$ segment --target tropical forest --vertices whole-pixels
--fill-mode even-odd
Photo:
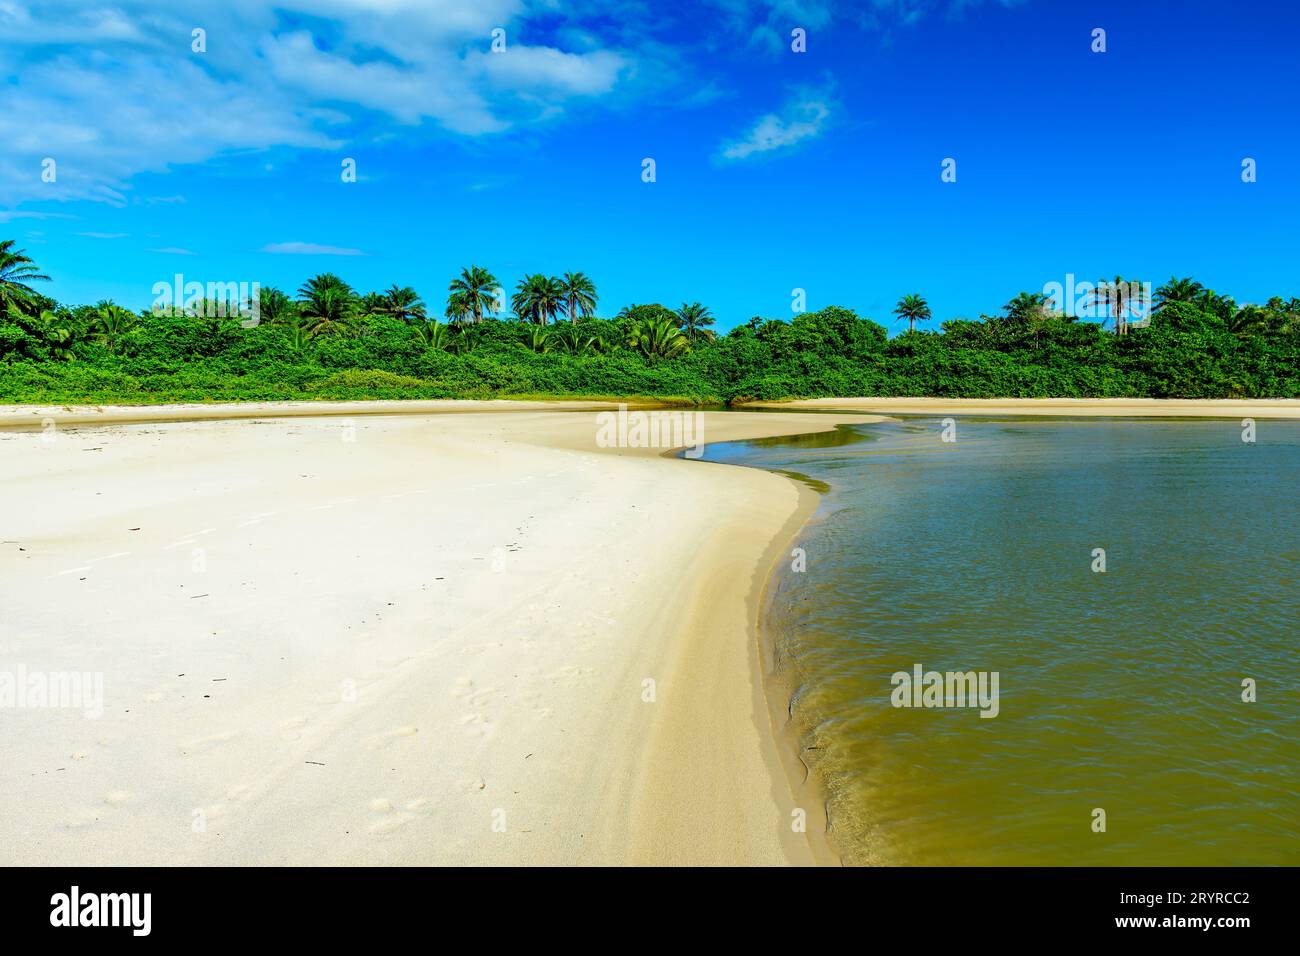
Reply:
[[[582,272],[525,275],[510,287],[482,265],[467,265],[436,297],[402,284],[364,293],[330,272],[309,277],[295,292],[260,285],[248,302],[202,296],[137,312],[107,300],[89,304],[60,303],[40,292],[48,276],[13,240],[0,240],[0,403],[127,404],[256,400],[494,398],[613,398],[707,405],[835,396],[1258,398],[1300,398],[1300,298],[1279,296],[1248,305],[1190,278],[1173,277],[1155,288],[1144,319],[1135,322],[1121,277],[1096,283],[1097,319],[1078,318],[1044,293],[1020,292],[980,317],[936,320],[922,292],[905,292],[888,316],[860,316],[850,305],[751,319],[719,334],[711,308],[698,302],[629,304],[604,309],[594,281]]]

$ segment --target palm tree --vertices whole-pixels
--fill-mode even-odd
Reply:
[[[466,294],[462,292],[454,292],[449,296],[445,312],[445,317],[455,324],[462,324],[473,321],[473,313]]]
[[[103,344],[110,353],[115,353],[125,339],[139,324],[138,316],[110,301],[106,300],[100,302],[96,307],[92,323],[92,336]]]
[[[343,333],[354,329],[361,303],[351,286],[334,274],[324,273],[309,279],[298,291],[299,302],[298,311],[306,321],[311,336]]]
[[[306,348],[313,336],[311,327],[307,319],[291,303],[291,309],[287,312],[276,322],[286,326],[288,332],[290,347],[295,351],[301,351]]]
[[[78,339],[77,331],[72,324],[51,310],[41,310],[39,317],[39,322],[44,339],[52,358],[59,361],[70,361],[76,358],[74,348]]]
[[[460,276],[451,282],[448,290],[452,297],[461,296],[474,323],[482,322],[484,312],[491,313],[495,311],[495,291],[500,286],[495,276],[485,269],[472,264],[469,268],[463,268]]]
[[[1275,296],[1270,298],[1266,304],[1270,328],[1275,331],[1287,333],[1293,330],[1300,322],[1300,298],[1293,297],[1286,301],[1279,296]]]
[[[689,342],[670,318],[646,318],[636,320],[629,331],[628,346],[639,352],[652,364],[662,358],[670,358],[678,356],[689,350]]]
[[[445,347],[448,351],[459,354],[471,352],[478,343],[482,333],[482,326],[475,324],[464,324],[454,327],[454,331]]]
[[[386,300],[385,296],[377,292],[369,292],[359,297],[357,301],[360,313],[367,316],[378,315],[382,315],[386,304]]]
[[[1028,322],[1041,317],[1049,310],[1047,304],[1052,297],[1044,293],[1026,292],[1022,291],[1004,305],[1003,309],[1008,320],[1022,322]]]
[[[700,339],[712,341],[717,335],[707,327],[714,324],[715,319],[707,307],[698,302],[688,304],[684,303],[675,313],[677,326],[692,344]]]
[[[1260,331],[1268,327],[1269,321],[1269,314],[1266,309],[1255,305],[1247,304],[1236,310],[1227,321],[1229,331],[1239,335]]]
[[[533,328],[529,344],[532,351],[536,353],[545,353],[551,351],[551,336],[549,330],[542,326],[538,326]]]
[[[38,272],[32,260],[24,254],[23,250],[14,250],[16,240],[2,240],[0,244],[0,318],[30,305],[36,293],[27,284],[34,281],[49,281],[49,277]]]
[[[307,294],[301,301],[300,312],[309,324],[310,331],[313,336],[347,333],[355,327],[357,316],[357,300],[348,287],[335,285],[324,285]]]
[[[1221,295],[1211,289],[1203,289],[1194,297],[1193,304],[1200,310],[1217,316],[1225,322],[1230,322],[1236,310],[1236,303],[1231,296]]]
[[[1154,305],[1153,312],[1161,312],[1167,305],[1177,302],[1192,303],[1198,294],[1204,290],[1202,284],[1189,277],[1181,278],[1171,277],[1169,281],[1157,288],[1154,298]]]
[[[617,315],[616,319],[629,325],[633,324],[644,319],[666,319],[676,326],[678,319],[677,313],[657,303],[639,305],[634,303],[624,307]]]
[[[266,324],[278,324],[289,320],[294,311],[294,304],[287,294],[275,287],[259,288],[258,301],[258,315],[259,323]]]
[[[558,280],[541,274],[532,274],[519,281],[516,294],[512,298],[511,303],[515,314],[521,318],[543,325],[563,312],[564,302],[562,287]]]
[[[425,306],[414,289],[410,287],[399,287],[394,284],[383,294],[379,312],[403,322],[425,319]]]
[[[909,323],[909,333],[914,331],[915,321],[926,321],[932,319],[932,312],[925,299],[920,294],[909,294],[900,298],[893,312],[901,318],[906,318]]]
[[[1135,297],[1135,291],[1140,287],[1139,283],[1126,280],[1117,275],[1113,281],[1099,280],[1096,287],[1089,295],[1086,301],[1109,309],[1114,325],[1116,334],[1121,335],[1127,334],[1129,323],[1126,314],[1130,308]]]
[[[571,324],[556,331],[552,338],[554,344],[567,353],[575,355],[591,355],[602,351],[603,343],[598,335],[594,335],[581,331]]]
[[[596,333],[592,345],[592,351],[598,354],[609,355],[622,346],[623,340],[619,336],[611,334],[605,330],[601,330]]]
[[[425,345],[430,348],[440,350],[448,349],[450,337],[447,325],[435,319],[430,321],[422,322],[416,326],[418,334]]]
[[[308,280],[298,291],[299,300],[304,301],[314,294],[331,288],[345,291],[349,298],[356,297],[352,288],[338,276],[330,273],[322,273]]]
[[[565,273],[560,282],[561,291],[566,305],[565,310],[570,322],[576,322],[579,315],[589,317],[594,314],[597,302],[597,297],[594,283],[583,273]]]

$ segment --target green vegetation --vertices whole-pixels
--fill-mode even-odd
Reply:
[[[598,301],[594,284],[582,273],[525,276],[510,302],[518,319],[497,317],[506,303],[495,276],[477,265],[466,268],[449,286],[444,322],[432,318],[414,288],[393,286],[383,293],[359,294],[338,276],[323,274],[306,281],[294,297],[270,288],[259,291],[259,324],[243,321],[225,302],[198,302],[185,309],[137,314],[111,303],[62,306],[33,289],[45,276],[11,241],[0,242],[0,402],[46,404],[373,398],[607,397],[622,396],[705,403],[830,396],[1057,397],[1300,397],[1300,300],[1275,298],[1262,305],[1242,305],[1188,278],[1171,280],[1157,290],[1149,326],[1128,322],[1116,302],[1130,286],[1119,279],[1100,290],[1110,328],[1051,312],[1045,294],[1020,292],[995,316],[946,321],[938,331],[910,330],[890,340],[883,326],[837,306],[779,321],[754,318],[725,335],[714,335],[710,311],[700,303],[628,305],[612,319],[593,318]],[[932,317],[924,298],[912,293],[894,311],[911,325]]]

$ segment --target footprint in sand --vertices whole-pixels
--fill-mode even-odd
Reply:
[[[474,654],[481,651],[498,649],[504,646],[504,642],[500,640],[492,641],[464,645],[460,648],[460,652],[467,655]],[[518,643],[525,646],[531,645],[533,642],[527,636],[517,637],[512,634],[512,638]]]
[[[237,735],[233,732],[226,732],[180,742],[180,748],[182,755],[189,755],[207,752],[232,739]]]
[[[108,812],[102,809],[88,808],[77,811],[71,818],[66,821],[66,826],[74,828],[80,828],[92,826],[100,820]]]
[[[577,680],[589,677],[595,672],[594,668],[574,666],[571,665],[562,667],[550,674],[546,675],[549,680]]]
[[[301,728],[305,726],[308,719],[304,716],[294,716],[280,721],[279,726],[282,740],[289,741],[297,740],[301,738]]]
[[[153,691],[146,694],[144,698],[145,703],[151,704],[161,702],[164,698],[163,692],[159,691]]]
[[[389,731],[376,738],[373,744],[375,749],[385,747],[397,740],[414,736],[418,733],[418,727],[411,725],[405,725]]]
[[[494,699],[498,694],[497,688],[490,687],[477,690],[466,699],[471,706],[480,707]]]
[[[229,800],[237,801],[242,800],[252,791],[252,786],[248,784],[238,784],[227,789],[226,795]]]
[[[128,791],[111,791],[105,795],[104,800],[106,807],[99,807],[83,808],[75,812],[66,822],[67,827],[82,828],[92,826],[112,813],[114,809],[123,805],[129,801],[132,796]]]
[[[494,724],[481,713],[473,713],[464,716],[460,719],[467,737],[485,737],[491,735],[495,728]]]
[[[473,683],[472,679],[466,676],[460,676],[456,680],[451,692],[451,696],[461,698],[465,697],[473,693]]]
[[[478,792],[484,790],[486,786],[485,782],[482,777],[470,775],[458,778],[455,782],[455,786],[459,789],[468,793]]]
[[[413,817],[407,814],[389,813],[372,823],[368,828],[369,832],[376,835],[385,835],[395,832],[408,823]]]
[[[392,800],[380,796],[369,801],[369,809],[376,817],[367,829],[371,834],[385,835],[395,832],[428,811],[429,807],[428,801],[422,798],[418,798],[406,801],[402,810],[396,808]]]

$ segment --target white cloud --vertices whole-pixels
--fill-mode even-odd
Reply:
[[[80,232],[76,234],[83,237],[104,240],[112,240],[129,237],[127,233],[123,233],[85,232]]]
[[[756,154],[787,148],[816,137],[822,132],[831,116],[833,102],[827,93],[804,89],[792,96],[779,113],[769,113],[759,118],[745,136],[723,145],[719,155],[726,160],[742,160]]]
[[[303,255],[336,256],[361,256],[366,254],[361,250],[300,242],[289,242],[269,244],[262,248],[261,252],[276,254]]]
[[[509,125],[496,116],[486,100],[473,89],[462,69],[445,71],[435,68],[413,69],[379,61],[356,63],[349,58],[317,49],[310,34],[302,32],[266,39],[261,51],[277,82],[320,102],[343,101],[384,113],[402,123],[416,124],[428,117],[456,133],[475,135],[502,131]]]
[[[468,65],[482,72],[497,88],[524,90],[535,96],[538,92],[549,91],[578,96],[597,95],[611,91],[628,63],[624,57],[612,51],[600,50],[577,54],[546,47],[515,45],[502,54],[478,52],[470,54]]]
[[[175,247],[165,247],[147,250],[154,253],[170,255],[196,255],[191,250]]]
[[[0,87],[5,91],[0,117],[0,205],[36,200],[91,199],[125,205],[134,174],[203,162],[234,151],[279,148],[337,149],[356,121],[383,120],[444,130],[458,136],[486,136],[563,114],[570,102],[610,95],[633,70],[635,54],[608,46],[568,51],[524,40],[532,20],[565,17],[550,0],[284,0],[272,5],[258,0],[168,0],[120,0],[101,6],[78,0],[0,0]],[[42,182],[41,161],[49,156],[58,162],[57,182]],[[508,31],[505,53],[489,54],[494,27]],[[191,30],[206,30],[206,53],[191,52]]]
[[[19,219],[36,219],[40,220],[51,219],[73,219],[78,218],[71,215],[58,213],[31,211],[6,211],[0,210],[0,223],[8,222]]]
[[[137,27],[118,9],[85,9],[74,6],[55,16],[36,14],[30,9],[17,3],[0,1],[0,40],[13,39],[29,44],[70,43],[98,43],[127,40],[139,40],[141,35]]]
[[[219,78],[189,59],[166,63],[150,58],[116,58],[101,52],[87,51],[82,55],[65,54],[24,68],[0,112],[0,140],[8,144],[0,163],[0,201],[94,199],[124,206],[130,177],[142,171],[161,171],[174,164],[201,162],[225,151],[272,146],[327,147],[335,141],[314,128],[315,113],[295,107],[268,79],[250,82]],[[55,159],[57,176],[54,183],[42,181],[42,159]]]

